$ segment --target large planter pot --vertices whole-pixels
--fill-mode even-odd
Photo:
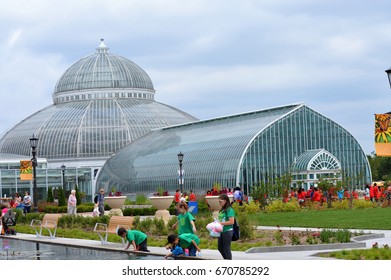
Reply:
[[[221,207],[219,201],[219,196],[205,196],[205,198],[208,204],[213,212],[213,218],[218,218],[218,214]],[[233,195],[228,195],[229,198],[231,203],[233,202]]]
[[[174,199],[174,196],[153,196],[149,198],[153,206],[158,209],[155,214],[155,218],[159,219],[161,218],[166,222],[168,222],[170,215],[169,211],[167,210],[170,206],[172,203]]]
[[[123,206],[127,197],[125,196],[110,196],[104,198],[104,203],[110,206],[111,210],[110,209],[110,213],[114,215],[118,215],[123,216],[122,207]]]

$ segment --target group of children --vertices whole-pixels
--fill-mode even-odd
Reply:
[[[174,234],[170,234],[167,239],[167,244],[166,249],[171,251],[165,256],[166,259],[170,257],[176,257],[182,255],[196,256],[197,251],[202,252],[199,246],[200,240],[196,234],[196,229],[193,216],[188,210],[188,206],[186,202],[179,202],[176,206],[179,213],[176,223],[172,227],[172,229],[178,229],[178,235]],[[132,243],[134,251],[140,251],[149,252],[147,245],[147,235],[141,231],[135,230],[127,230],[124,228],[119,228],[117,234],[128,241],[128,244],[125,250],[129,248]]]

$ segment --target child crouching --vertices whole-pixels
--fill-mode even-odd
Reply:
[[[168,236],[168,243],[171,245],[166,248],[171,250],[171,252],[166,255],[165,258],[171,257],[175,257],[179,255],[184,254],[183,249],[189,249],[189,255],[192,256],[196,256],[196,251],[201,252],[201,250],[198,246],[200,242],[200,239],[195,235],[190,233],[186,233],[178,236],[174,234]]]
[[[126,248],[123,249],[127,250],[130,246],[131,243],[133,246],[134,251],[139,251],[150,252],[147,247],[147,235],[144,233],[140,231],[136,230],[127,230],[124,228],[119,228],[117,234],[128,241],[128,244]]]

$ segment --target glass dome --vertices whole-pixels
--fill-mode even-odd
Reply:
[[[71,97],[73,92],[79,93],[85,91],[100,91],[109,89],[114,92],[125,93],[124,97],[139,97],[137,93],[148,94],[149,99],[153,99],[155,91],[151,80],[147,73],[140,67],[136,64],[128,59],[108,52],[109,48],[104,43],[102,38],[101,43],[97,49],[96,53],[79,60],[70,67],[62,76],[58,81],[55,87],[53,95],[54,103],[58,103],[72,101]],[[110,98],[106,95],[100,95],[89,98]],[[127,93],[136,93],[135,96],[128,96]],[[58,98],[62,96],[69,98],[62,98]],[[88,95],[84,97],[89,99]]]
[[[53,94],[54,104],[39,111],[25,119],[4,134],[0,141],[0,153],[25,155],[30,156],[31,151],[29,139],[33,134],[39,138],[37,149],[37,156],[49,159],[90,159],[94,158],[105,159],[127,144],[157,128],[190,122],[198,120],[192,116],[182,111],[167,105],[154,101],[154,90],[152,82],[145,71],[128,59],[108,53],[108,49],[102,40],[96,54],[88,56],[73,64],[62,76],[58,81]]]

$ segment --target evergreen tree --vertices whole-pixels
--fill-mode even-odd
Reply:
[[[74,188],[76,192],[77,205],[80,205],[81,203],[81,194],[80,194],[78,189],[78,185],[75,185],[75,188]]]
[[[66,203],[64,191],[62,187],[59,187],[58,194],[58,206],[66,206]]]
[[[47,202],[54,202],[54,199],[52,187],[49,187],[48,190],[47,198]]]

